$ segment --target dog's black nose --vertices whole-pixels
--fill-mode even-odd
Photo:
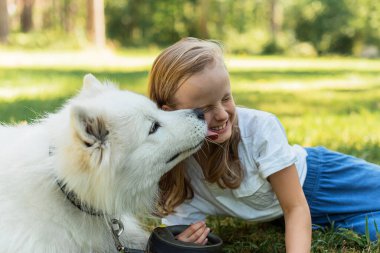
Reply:
[[[204,116],[203,110],[202,110],[198,108],[194,109],[193,110],[193,111],[196,115],[198,119],[203,120],[205,119]]]

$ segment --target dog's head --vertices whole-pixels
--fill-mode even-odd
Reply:
[[[146,97],[127,91],[123,91],[110,84],[101,84],[93,75],[85,75],[83,88],[79,95],[71,100],[66,107],[69,117],[67,136],[63,132],[57,146],[57,160],[60,166],[59,171],[60,176],[69,187],[77,193],[79,197],[96,208],[113,213],[117,213],[126,208],[132,212],[139,211],[153,204],[152,199],[155,195],[160,177],[179,162],[194,153],[200,148],[207,131],[206,123],[198,113],[193,110],[162,111],[158,109],[156,105]]]

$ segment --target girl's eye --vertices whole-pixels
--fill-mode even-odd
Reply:
[[[231,97],[229,96],[227,96],[223,98],[222,101],[224,102],[229,101]]]
[[[204,112],[202,113],[206,113],[210,111],[212,109],[209,107],[204,107],[206,108],[202,108],[200,109]]]
[[[159,127],[161,127],[159,123],[157,122],[153,122],[150,129],[149,134],[149,135],[153,134],[157,131]]]

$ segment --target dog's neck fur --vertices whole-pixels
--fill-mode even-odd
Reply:
[[[81,211],[94,216],[104,216],[105,214],[102,210],[97,210],[89,205],[90,204],[86,203],[80,199],[76,193],[72,190],[68,190],[65,183],[61,180],[56,178],[56,182],[59,187],[64,195],[71,203]],[[49,146],[49,156],[53,156],[55,152],[55,147],[53,146]]]

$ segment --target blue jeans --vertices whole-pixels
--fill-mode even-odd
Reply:
[[[334,222],[334,228],[346,228],[351,229],[360,234],[365,234],[366,228],[366,218],[368,221],[368,227],[370,234],[371,240],[377,240],[377,230],[380,234],[380,166],[355,157],[336,152],[331,151],[323,147],[315,147],[311,148],[305,148],[308,154],[307,161],[307,175],[303,187],[304,192],[311,211],[312,223],[317,225],[324,226],[330,225]]]

